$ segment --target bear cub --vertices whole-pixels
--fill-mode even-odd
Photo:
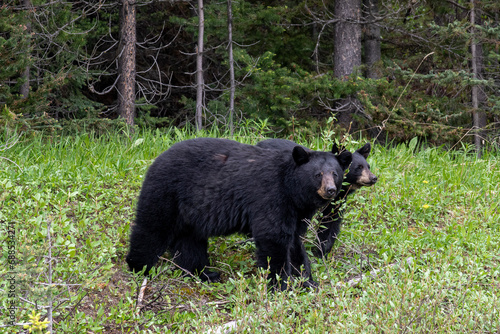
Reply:
[[[367,159],[371,150],[371,144],[367,142],[364,146],[352,153],[352,161],[349,167],[348,172],[345,176],[341,190],[334,200],[329,203],[322,211],[323,216],[320,220],[320,224],[317,233],[318,233],[319,247],[314,250],[315,257],[325,257],[331,250],[339,234],[342,221],[342,216],[344,212],[343,205],[347,197],[352,194],[358,189],[365,186],[369,187],[375,184],[378,179],[371,171]],[[293,141],[281,139],[270,139],[257,143],[257,146],[268,149],[281,150],[292,150],[297,144]],[[346,151],[343,147],[339,149],[335,143],[331,151],[336,154]],[[302,146],[306,151],[308,149]]]
[[[318,236],[321,246],[314,251],[315,257],[324,257],[331,251],[338,236],[339,235],[345,209],[344,203],[347,197],[362,187],[371,187],[379,180],[371,171],[367,159],[371,150],[371,144],[367,142],[364,146],[352,153],[352,161],[347,174],[345,176],[342,188],[334,200],[327,207],[322,210],[323,215],[320,221],[320,226],[318,230]],[[345,151],[345,149],[334,146],[332,151],[336,153],[340,151]]]
[[[236,233],[251,234],[255,240],[257,265],[262,268],[269,268],[271,284],[286,290],[289,278],[300,275],[306,279],[305,286],[312,287],[317,286],[312,277],[310,263],[301,239],[307,229],[307,220],[311,219],[317,210],[331,202],[338,194],[342,186],[343,175],[353,158],[351,152],[320,152],[307,150],[298,145],[286,150],[270,150],[225,139],[207,138],[196,138],[176,143],[156,159],[147,171],[138,200],[135,222],[131,230],[129,251],[126,260],[131,270],[138,271],[145,268],[147,273],[167,249],[175,264],[188,272],[199,275],[201,279],[212,282],[220,279],[219,273],[207,269],[210,264],[207,251],[208,238]]]

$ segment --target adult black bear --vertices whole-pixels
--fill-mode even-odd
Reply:
[[[147,172],[138,201],[136,219],[131,232],[129,252],[126,259],[131,270],[139,271],[146,267],[147,273],[167,249],[178,266],[209,281],[216,281],[220,279],[219,273],[208,270],[209,262],[207,250],[208,237],[239,233],[252,234],[256,243],[257,266],[268,268],[274,285],[278,274],[281,278],[281,289],[286,288],[288,278],[294,275],[301,275],[307,278],[306,286],[316,286],[312,278],[309,260],[300,237],[307,231],[307,220],[312,218],[315,212],[335,198],[341,187],[344,172],[352,160],[352,153],[345,152],[335,155],[330,152],[305,151],[300,145],[285,151],[269,150],[224,139],[198,138],[177,143],[158,157]]]
[[[352,194],[358,189],[364,186],[373,186],[377,181],[377,177],[370,171],[370,167],[366,160],[371,150],[371,145],[368,143],[361,148],[352,153],[352,161],[349,170],[344,179],[344,184],[341,190],[334,200],[332,201],[322,210],[323,216],[320,220],[320,224],[318,231],[319,247],[313,251],[317,257],[324,257],[330,252],[339,234],[342,221],[342,216],[344,211],[343,204],[348,195]],[[257,144],[257,146],[268,149],[286,150],[291,151],[297,144],[292,141],[281,139],[268,139]],[[335,144],[332,149],[332,153],[339,153],[339,150]],[[340,151],[346,151],[342,147]]]

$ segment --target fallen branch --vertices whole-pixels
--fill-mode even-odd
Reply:
[[[341,288],[350,287],[354,287],[358,285],[362,282],[363,278],[369,277],[376,278],[381,271],[398,266],[402,263],[399,262],[398,263],[394,263],[379,269],[375,269],[371,271],[367,274],[360,274],[351,279],[346,282],[341,282],[337,283],[336,287],[343,287]],[[412,264],[413,262],[413,257],[409,257],[404,261],[408,264]]]
[[[139,292],[138,296],[136,310],[137,308],[137,313],[139,313],[141,306],[142,308],[142,303],[144,298],[145,290],[147,286],[147,277],[144,279]]]
[[[253,318],[254,317],[250,316],[243,319],[238,320],[234,320],[217,327],[216,329],[209,329],[209,330],[204,333],[206,334],[226,334],[233,333],[237,328],[239,324],[240,323],[244,320],[252,320]]]
[[[237,328],[237,321],[231,321],[227,323],[220,326],[216,329],[215,330],[211,330],[211,329],[206,332],[206,334],[223,334],[230,333]]]

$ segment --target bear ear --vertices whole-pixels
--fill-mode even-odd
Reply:
[[[356,151],[357,152],[362,155],[365,159],[369,156],[371,150],[371,146],[370,143],[366,143],[364,146]]]
[[[345,151],[336,156],[339,163],[341,167],[344,171],[349,167],[352,161],[352,153],[348,151]]]
[[[334,142],[332,146],[332,150],[330,151],[334,154],[338,154],[339,153],[339,149],[336,143]]]
[[[299,146],[295,146],[292,152],[292,154],[293,158],[297,165],[301,165],[306,163],[309,161],[310,157],[310,155],[303,147]]]
[[[345,151],[345,147],[344,146],[340,146],[340,147],[334,142],[332,146],[332,148],[331,152],[336,155],[341,152]]]

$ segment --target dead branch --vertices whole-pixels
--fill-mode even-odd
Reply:
[[[379,273],[391,268],[393,268],[401,265],[401,262],[399,262],[391,264],[379,269],[375,269],[371,271],[367,274],[360,274],[346,282],[341,282],[337,283],[336,287],[339,288],[346,288],[358,286],[362,281],[363,279],[367,277],[376,278],[379,276]],[[413,257],[409,257],[407,258],[403,261],[410,265],[414,262]]]

